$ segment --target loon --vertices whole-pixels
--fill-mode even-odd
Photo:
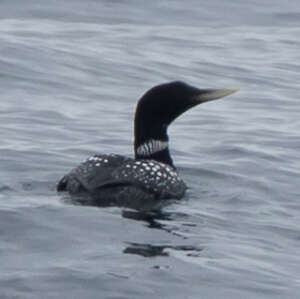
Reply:
[[[168,144],[169,138],[167,132],[168,127],[176,118],[189,109],[199,104],[221,98],[234,93],[238,89],[199,89],[180,81],[176,81],[156,86],[147,91],[138,102],[136,109],[134,124],[134,159],[115,154],[98,154],[90,157],[63,177],[57,185],[57,191],[67,191],[73,196],[83,196],[100,206],[111,206],[109,205],[128,207],[139,210],[149,209],[149,203],[151,208],[157,204],[160,205],[168,200],[178,200],[184,196],[187,187],[179,175],[171,157]]]

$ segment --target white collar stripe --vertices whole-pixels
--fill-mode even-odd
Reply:
[[[168,146],[168,142],[159,140],[150,139],[150,140],[144,143],[137,148],[137,154],[141,156],[147,156],[163,150],[167,148]]]

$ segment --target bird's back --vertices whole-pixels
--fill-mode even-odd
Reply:
[[[156,204],[163,205],[163,200],[178,199],[185,194],[186,186],[177,173],[171,166],[152,160],[136,160],[119,155],[110,154],[112,155],[96,155],[89,158],[61,179],[57,187],[57,191],[68,191],[73,195],[88,195],[90,201],[101,206],[113,205],[124,206],[140,209],[147,209],[151,206],[155,206]]]

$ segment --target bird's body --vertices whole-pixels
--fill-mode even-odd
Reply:
[[[168,200],[182,198],[187,188],[185,184],[179,176],[169,153],[167,127],[173,120],[185,111],[198,104],[228,95],[236,90],[200,90],[181,82],[172,82],[167,84],[159,85],[149,90],[139,101],[135,116],[135,141],[134,145],[135,159],[113,154],[94,155],[78,166],[60,180],[57,187],[57,191],[68,191],[71,195],[88,197],[90,201],[100,206],[117,205],[146,210],[162,206]]]
[[[176,170],[170,166],[154,160],[137,160],[118,155],[111,154],[109,155],[95,155],[91,157],[74,169],[66,176],[61,180],[58,186],[59,191],[67,190],[73,195],[88,195],[88,201],[104,206],[114,205],[131,207],[131,208],[147,210],[154,207],[159,207],[164,203],[159,200],[176,199],[181,198],[184,194],[186,189],[186,185],[179,176]]]

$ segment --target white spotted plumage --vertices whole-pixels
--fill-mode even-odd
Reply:
[[[178,175],[175,169],[168,165],[154,160],[146,160],[144,159],[136,160],[117,155],[95,155],[89,158],[76,168],[72,170],[68,177],[68,188],[75,193],[78,188],[82,188],[80,184],[85,188],[89,190],[97,190],[96,194],[102,190],[101,181],[93,180],[93,178],[98,176],[103,179],[104,185],[108,182],[113,186],[114,182],[124,187],[116,188],[116,195],[124,190],[124,194],[128,192],[139,192],[146,192],[147,196],[153,196],[156,198],[179,198],[184,194],[186,187],[184,183]],[[111,196],[110,191],[107,191],[107,196]],[[76,179],[80,177],[80,182]]]

